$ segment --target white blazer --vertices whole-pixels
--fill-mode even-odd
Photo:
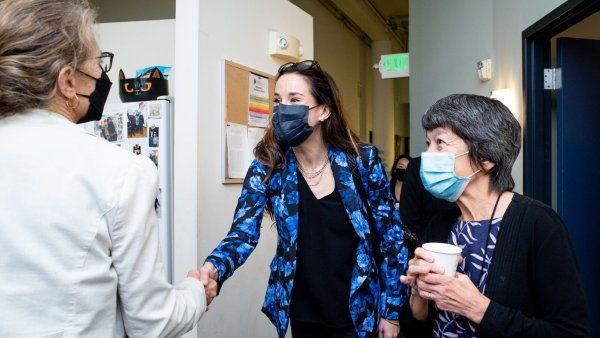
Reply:
[[[188,278],[174,287],[165,281],[160,253],[156,213],[154,207],[158,181],[156,166],[146,156],[137,156],[90,134],[60,115],[42,110],[33,110],[0,119],[0,337],[124,337],[148,337],[179,336],[192,329],[205,311],[206,301],[203,285],[196,279]]]

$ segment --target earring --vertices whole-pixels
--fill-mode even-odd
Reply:
[[[75,106],[71,106],[70,99],[65,100],[66,102],[66,107],[69,109],[73,110],[73,111],[78,108],[79,104],[80,104],[80,100],[78,96],[76,94],[75,96],[76,102],[77,102]]]

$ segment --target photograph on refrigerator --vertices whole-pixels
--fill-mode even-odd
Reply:
[[[147,123],[148,115],[147,108],[144,102],[139,102],[138,107],[132,107],[127,109],[127,132],[129,138],[143,138],[147,137]]]

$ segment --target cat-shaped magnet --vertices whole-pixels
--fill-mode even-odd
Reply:
[[[119,93],[122,102],[132,102],[156,100],[159,96],[168,95],[168,80],[166,79],[158,68],[154,68],[136,78],[125,78],[124,72],[120,69],[119,74]]]

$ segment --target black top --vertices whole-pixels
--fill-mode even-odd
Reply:
[[[549,207],[540,202],[516,193],[504,216],[490,267],[485,293],[491,302],[481,322],[476,329],[476,336],[481,337],[586,337],[590,336],[589,315],[580,274],[575,255],[568,233],[560,217]],[[423,241],[428,242],[445,242],[448,238],[452,225],[460,215],[460,210],[455,208],[443,212],[433,217],[427,228]],[[428,319],[423,321],[415,321],[407,301],[400,314],[400,326],[406,337],[431,337],[433,333],[433,301],[429,305],[430,310]]]
[[[297,267],[292,294],[290,313],[291,318],[298,321],[317,323],[336,328],[352,326],[349,308],[350,284],[357,251],[358,237],[348,217],[337,188],[331,194],[317,200],[302,175],[298,172],[299,202],[299,219],[297,261]]]
[[[444,200],[433,197],[425,188],[421,180],[420,173],[421,157],[415,157],[409,162],[403,183],[399,210],[403,222],[418,238],[420,243],[426,228],[432,216],[442,211],[455,207],[455,204]]]

